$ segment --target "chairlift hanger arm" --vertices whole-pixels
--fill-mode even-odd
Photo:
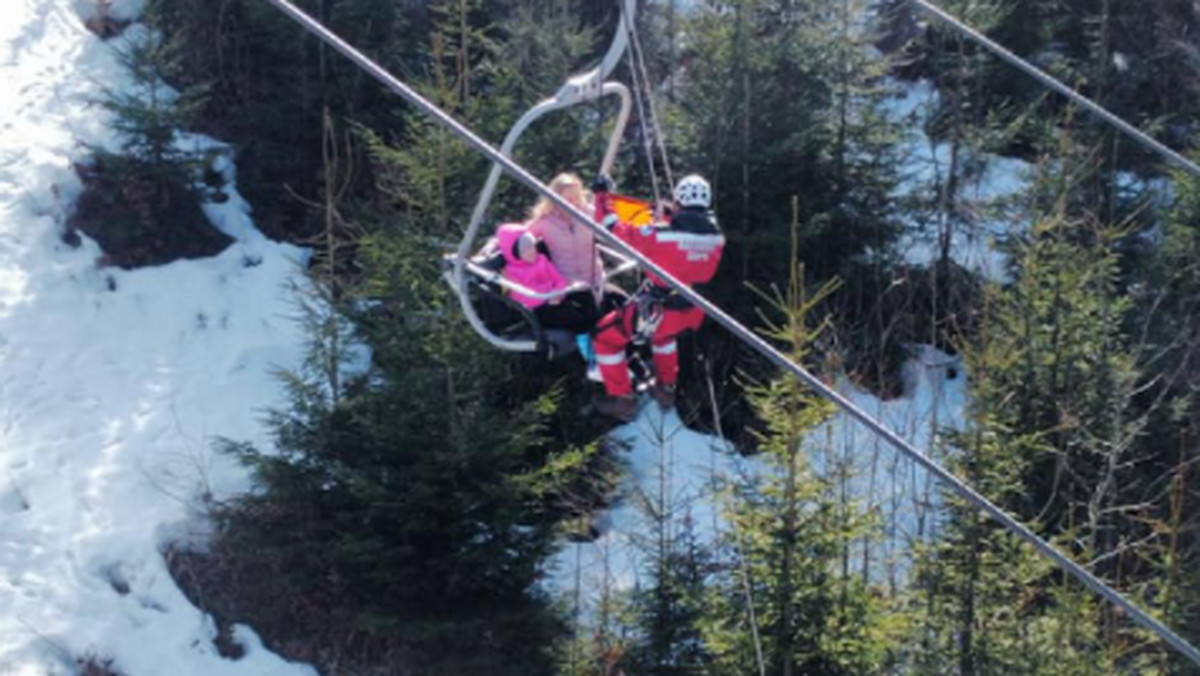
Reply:
[[[637,9],[636,0],[621,0],[622,5],[617,28],[612,43],[597,67],[583,74],[569,78],[560,89],[554,98],[569,105],[595,99],[601,95],[600,90],[603,83],[623,57],[628,47],[629,34]]]
[[[386,86],[459,137],[474,149],[502,167],[509,175],[548,200],[644,269],[655,274],[667,285],[772,363],[792,375],[940,480],[963,499],[974,505],[1096,593],[1122,609],[1137,623],[1156,635],[1194,663],[1200,666],[1200,650],[1026,526],[906,440],[801,366],[690,287],[682,283],[659,265],[594,222],[592,217],[564,199],[519,165],[378,65],[286,0],[266,0],[298,22],[307,30],[353,61]]]
[[[628,48],[629,27],[636,10],[636,0],[624,0],[617,30],[608,50],[598,66],[583,74],[569,78],[553,97],[543,100],[528,111],[513,125],[499,150],[506,157],[511,157],[517,143],[526,130],[536,121],[547,114],[607,96],[617,96],[620,102],[618,116],[601,164],[601,173],[610,173],[622,138],[630,117],[632,105],[630,91],[618,82],[605,82],[605,78],[613,71]],[[512,351],[534,352],[538,347],[532,342],[505,338],[492,333],[479,317],[467,292],[468,259],[491,204],[503,170],[499,164],[494,164],[487,178],[457,251],[451,282],[456,291],[462,311],[474,330],[495,347]]]

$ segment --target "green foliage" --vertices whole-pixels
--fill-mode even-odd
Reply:
[[[560,398],[556,391],[517,405],[496,385],[504,379],[504,359],[484,349],[457,316],[434,311],[448,301],[431,261],[429,246],[392,236],[384,242],[366,241],[365,274],[372,292],[387,289],[386,303],[331,320],[324,297],[311,295],[302,307],[313,341],[310,358],[297,373],[283,374],[291,399],[290,408],[269,413],[276,449],[230,448],[254,469],[260,491],[240,499],[224,519],[228,535],[305,562],[294,574],[308,585],[330,584],[356,608],[350,620],[369,635],[400,636],[424,655],[442,655],[435,663],[470,668],[489,653],[465,651],[483,634],[510,648],[519,636],[530,643],[512,660],[512,673],[537,668],[558,625],[532,589],[555,542],[572,491],[578,491],[582,475],[594,470],[595,449],[562,449],[548,431]],[[352,347],[343,330],[335,340],[329,324],[353,329],[370,350],[370,366],[363,372],[329,379],[329,362],[347,363],[330,352],[330,346]],[[331,391],[330,382],[345,382],[342,392]]]
[[[628,659],[632,641],[627,632],[635,623],[635,611],[627,594],[614,592],[612,588],[611,570],[606,572],[595,617],[587,627],[580,626],[577,609],[575,633],[556,647],[556,674],[563,676],[612,676],[628,669],[630,673],[643,673],[638,667],[628,665]]]
[[[100,104],[113,114],[112,127],[121,135],[120,153],[93,147],[90,162],[77,168],[86,188],[69,225],[99,241],[110,262],[125,267],[165,263],[177,258],[213,255],[226,247],[231,239],[212,228],[200,206],[200,201],[216,194],[211,189],[220,187],[220,177],[205,172],[214,155],[181,145],[177,133],[194,125],[197,111],[204,105],[208,90],[201,84],[178,91],[165,84],[180,68],[179,45],[150,31],[135,35],[122,56],[136,85],[131,89],[107,90]]]
[[[202,113],[215,134],[239,146],[240,188],[261,211],[257,224],[270,236],[304,240],[319,230],[319,222],[293,195],[313,195],[319,188],[322,110],[329,108],[337,121],[351,120],[387,142],[424,138],[448,148],[458,145],[350,62],[304,33],[273,6],[254,0],[228,0],[215,7],[205,0],[153,0],[155,25],[181,44],[185,83],[211,77],[211,96]],[[555,92],[569,73],[577,71],[596,51],[594,30],[579,17],[587,3],[550,0],[514,3],[480,0],[415,3],[403,0],[301,0],[298,4],[388,70],[415,85],[420,92],[470,124],[484,137],[498,144],[510,125],[531,105]],[[574,111],[550,117],[530,132],[516,154],[542,177],[569,168],[593,174],[600,154],[599,126],[591,112]],[[441,200],[467,206],[478,191],[483,164],[475,157],[474,169],[464,174],[449,164],[447,174],[463,185],[448,186]],[[358,155],[351,201],[377,202],[375,168]],[[524,212],[530,195],[503,183],[496,216],[513,219]]]
[[[363,123],[357,127],[385,200],[356,201],[343,176],[327,172],[315,192],[335,197],[314,210],[328,228],[359,233],[350,246],[337,235],[317,239],[354,255],[352,279],[338,273],[347,267],[326,255],[311,288],[301,295],[300,315],[310,337],[309,358],[298,372],[283,375],[291,397],[290,407],[269,414],[276,450],[231,447],[254,469],[261,491],[240,501],[224,520],[227,534],[304,561],[295,574],[304,586],[330,584],[350,607],[350,621],[368,635],[400,638],[436,672],[546,673],[560,624],[535,584],[567,523],[601,501],[611,469],[599,444],[585,443],[559,410],[565,394],[557,386],[531,396],[520,383],[517,360],[489,348],[464,324],[454,295],[441,279],[441,253],[468,212],[487,166],[474,154],[430,123],[412,122],[397,136]],[[446,3],[435,8],[422,90],[431,98],[469,120],[505,117],[514,104],[510,98],[485,96],[494,74],[517,66],[498,64],[492,26],[480,3]],[[324,160],[330,162],[328,122]],[[342,214],[355,225],[344,229]]]
[[[198,113],[207,102],[208,88],[203,82],[178,91],[167,84],[181,69],[180,43],[150,32],[138,36],[123,54],[123,60],[136,84],[132,91],[108,90],[102,103],[114,116],[114,129],[121,133],[124,155],[141,161],[154,168],[179,171],[196,170],[199,159],[195,153],[181,148],[175,142],[177,131],[193,127]],[[153,22],[153,15],[147,19]]]
[[[312,38],[270,4],[251,0],[229,0],[214,4],[206,0],[152,0],[148,4],[151,24],[179,45],[182,69],[173,82],[181,87],[206,82],[210,95],[201,111],[205,130],[239,147],[239,188],[257,209],[256,223],[268,236],[302,241],[320,230],[320,220],[294,195],[309,196],[319,191],[322,159],[322,117],[327,107],[339,123],[348,118],[377,129],[402,129],[407,115],[397,99],[351,63]],[[298,4],[394,72],[404,73],[420,63],[419,47],[428,27],[427,13],[402,0],[301,0]],[[371,172],[364,170],[354,175],[355,199],[372,188]],[[368,165],[360,155],[353,164],[364,168]]]
[[[456,300],[439,279],[440,256],[465,225],[489,165],[260,0],[149,0],[149,20],[163,32],[130,62],[145,84],[137,96],[109,100],[129,141],[125,155],[98,159],[80,213],[132,203],[131,220],[95,219],[149,242],[150,210],[195,203],[196,167],[172,142],[175,129],[193,123],[238,146],[240,179],[266,234],[302,241],[350,222],[364,235],[318,259],[318,282],[301,290],[298,313],[311,335],[308,363],[286,378],[293,404],[270,415],[278,450],[235,448],[255,468],[264,489],[227,513],[226,540],[255,548],[281,572],[275,592],[343,604],[338,617],[372,635],[407,636],[444,672],[546,672],[554,659],[564,673],[757,673],[759,648],[771,673],[1093,673],[1101,669],[1184,671],[1113,613],[950,495],[938,539],[922,544],[912,571],[915,592],[892,598],[848,571],[850,551],[875,542],[875,523],[844,491],[850,468],[807,456],[831,410],[792,381],[764,379],[748,393],[759,419],[762,472],[728,487],[725,506],[731,531],[714,547],[704,546],[677,513],[647,501],[657,520],[643,589],[607,597],[597,627],[548,653],[562,627],[532,587],[557,534],[604,500],[614,466],[593,439],[600,423],[575,416],[581,388],[559,385],[565,368],[495,355],[459,320]],[[821,329],[810,321],[828,290],[807,297],[794,264],[803,259],[811,279],[852,278],[855,305],[845,350],[895,355],[895,340],[962,337],[973,385],[969,427],[946,438],[957,472],[1193,636],[1200,627],[1192,468],[1197,452],[1196,350],[1200,347],[1200,189],[1184,180],[1155,256],[1151,211],[1120,188],[1116,168],[1149,166],[1101,129],[978,49],[940,29],[925,30],[924,61],[906,70],[931,76],[941,95],[926,131],[953,146],[951,166],[913,200],[898,197],[900,128],[883,113],[894,63],[878,54],[865,0],[705,0],[685,13],[674,1],[645,6],[640,29],[676,169],[710,176],[731,244],[714,295],[747,318],[754,310],[748,290],[791,276],[788,292],[771,297],[772,339],[806,361]],[[490,140],[498,143],[519,115],[597,57],[616,23],[612,6],[576,0],[301,0],[298,4]],[[1195,123],[1194,14],[1183,0],[1147,4],[1071,0],[947,1],[945,6],[1179,146]],[[963,197],[995,151],[1063,157],[1042,163],[1027,202],[1037,225],[1011,241],[1012,283],[987,287],[949,261],[952,240],[992,215]],[[550,117],[533,127],[514,155],[537,175],[594,171],[613,117],[609,102]],[[939,264],[925,272],[896,267],[891,246],[903,220],[936,223]],[[640,131],[629,132],[619,171],[627,190],[648,193]],[[489,217],[493,221],[523,217],[534,196],[505,179]],[[329,129],[350,125],[362,142],[340,146],[341,173],[328,174]],[[715,372],[763,372],[730,346]]]
[[[808,436],[832,415],[832,406],[789,377],[749,388],[749,395],[766,426],[761,443],[763,470],[730,487],[726,515],[730,528],[721,552],[726,571],[714,582],[703,622],[703,635],[713,661],[712,673],[756,673],[759,648],[768,673],[875,673],[887,670],[899,626],[874,589],[843,567],[853,544],[871,536],[871,519],[833,489],[838,477],[831,465],[818,472],[807,460]],[[804,364],[821,326],[812,324],[811,312],[834,287],[826,286],[809,296],[804,288],[802,271],[795,269],[788,295],[775,298],[774,308],[784,319],[769,326],[768,335],[787,346],[792,358]]]
[[[1178,336],[1183,344],[1196,345],[1200,338],[1197,334],[1197,323],[1192,320],[1200,314],[1200,225],[1200,180],[1180,173],[1176,174],[1174,185],[1177,194],[1175,202],[1167,214],[1161,252],[1157,258],[1159,266],[1156,272],[1155,286],[1164,289],[1170,310],[1166,313],[1168,324],[1163,330],[1169,336]]]
[[[724,271],[763,287],[788,275],[787,265],[763,264],[768,252],[787,248],[792,198],[799,196],[802,221],[806,223],[799,252],[811,273],[821,279],[842,271],[851,258],[866,251],[883,251],[897,233],[891,194],[897,180],[895,158],[896,127],[882,113],[881,105],[888,92],[883,80],[889,63],[869,47],[871,26],[860,19],[867,7],[860,1],[771,3],[752,0],[741,2],[704,2],[694,9],[684,22],[680,61],[684,63],[670,117],[684,126],[674,129],[677,163],[709,175],[716,189],[716,206],[730,240]]]
[[[1200,451],[1200,377],[1195,358],[1200,351],[1200,226],[1200,181],[1179,174],[1174,184],[1178,196],[1167,215],[1164,240],[1148,292],[1156,301],[1142,304],[1143,314],[1151,325],[1167,365],[1157,370],[1177,375],[1168,379],[1168,403],[1153,425],[1153,442],[1163,448],[1160,471],[1171,475],[1163,506],[1156,512],[1152,526],[1163,540],[1158,556],[1150,559],[1153,573],[1148,587],[1173,627],[1182,627],[1184,636],[1195,636],[1200,629],[1200,579],[1186,573],[1200,565],[1200,543],[1186,534],[1195,533],[1200,515],[1200,495],[1186,487],[1194,484],[1194,463]],[[1191,673],[1183,659],[1175,658],[1163,668],[1168,673]]]
[[[1030,522],[1081,561],[1096,560],[1093,570],[1120,588],[1138,584],[1138,567],[1122,563],[1134,551],[1155,552],[1154,537],[1138,541],[1147,531],[1134,503],[1144,496],[1139,485],[1152,465],[1142,441],[1148,415],[1135,396],[1140,382],[1139,349],[1125,330],[1134,305],[1120,285],[1119,247],[1124,231],[1062,216],[1061,210],[1046,217],[1011,249],[1016,278],[1010,286],[988,289],[979,336],[963,351],[973,379],[967,429],[948,436],[953,464],[967,482],[998,504]],[[954,495],[946,493],[948,509],[941,538],[926,552],[917,577],[926,594],[926,647],[918,661],[921,670],[987,674],[1107,673],[1111,669],[1141,668],[1154,654],[1143,649],[1141,633],[1118,621],[1114,613]]]
[[[1011,533],[985,518],[972,506],[946,491],[947,513],[938,538],[933,544],[919,550],[914,586],[923,592],[917,599],[921,640],[912,655],[912,666],[918,673],[1011,674],[1105,673],[1100,666],[1113,663],[1095,632],[1098,617],[1095,602]],[[972,408],[971,431],[951,440],[962,456],[955,464],[968,482],[1002,504],[1020,494],[1020,483],[1027,469],[1012,448],[1004,445],[1005,431],[978,409]]]
[[[995,392],[1003,392],[1012,403],[1005,408],[1003,421],[1017,431],[1042,435],[1042,448],[1026,443],[1014,448],[1030,466],[1025,513],[1042,512],[1055,531],[1089,518],[1076,510],[1085,509],[1095,489],[1106,483],[1107,458],[1128,452],[1143,423],[1132,415],[1131,400],[1139,376],[1124,333],[1124,320],[1131,308],[1130,299],[1118,289],[1118,260],[1114,246],[1121,232],[1053,219],[1036,227],[1016,260],[1019,278],[1016,284],[998,299],[989,339],[997,342],[1003,356],[987,372]]]
[[[633,601],[638,613],[638,624],[644,635],[631,660],[638,673],[662,675],[694,673],[712,661],[702,631],[702,622],[706,606],[707,586],[712,579],[713,555],[707,546],[699,541],[691,515],[685,513],[679,523],[663,523],[664,535],[650,559],[652,563],[646,587],[639,590]],[[664,514],[659,517],[675,521],[674,515]]]
[[[995,3],[957,0],[940,6],[987,32],[989,36],[1134,124],[1154,134],[1173,147],[1184,148],[1192,145],[1187,132],[1200,112],[1195,102],[1200,83],[1195,70],[1196,52],[1178,37],[1195,31],[1199,20],[1187,2],[1171,0],[1141,7],[1110,0],[1005,0],[1002,11],[992,11]],[[982,111],[1004,111],[1006,123],[1017,122],[1029,106],[1041,107],[1043,118],[1053,118],[1074,131],[1088,130],[1112,143],[1115,134],[1088,115],[1062,116],[1068,105],[1060,96],[1048,96],[1042,87],[1022,72],[1002,66],[979,47],[962,43],[940,27],[928,33],[924,51],[930,61],[917,68],[945,85],[956,76],[954,67],[944,68],[945,60],[957,65],[962,57],[990,62],[985,71],[970,75],[972,107]],[[1158,160],[1130,144],[1121,143],[1106,150],[1105,160],[1135,171],[1152,167]],[[1024,153],[1033,149],[1027,138],[1009,149]]]
[[[632,617],[627,621],[632,639],[622,666],[633,673],[659,675],[700,673],[712,661],[701,630],[708,594],[707,587],[715,578],[716,563],[712,546],[702,535],[704,528],[697,525],[695,513],[710,496],[698,486],[678,481],[681,464],[696,462],[694,458],[680,455],[673,441],[673,425],[665,420],[648,432],[655,447],[655,459],[640,485],[627,499],[638,507],[644,526],[630,537],[638,550],[640,563],[636,587],[625,595]],[[708,452],[720,452],[715,447]]]

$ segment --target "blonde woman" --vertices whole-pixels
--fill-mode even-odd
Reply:
[[[586,282],[597,295],[602,291],[604,282],[604,271],[592,232],[545,198],[541,198],[532,209],[526,228],[529,233],[544,242],[556,267],[569,283]],[[591,214],[591,196],[585,189],[579,177],[572,173],[561,173],[550,182],[551,190],[586,213]]]
[[[599,308],[605,281],[605,273],[592,231],[545,198],[541,198],[532,209],[525,230],[545,244],[552,262],[569,284],[585,282],[592,290],[575,292],[565,297],[564,302],[576,311],[586,324],[576,328],[581,355],[591,364],[593,357],[589,331],[599,317]],[[591,197],[576,174],[562,172],[551,181],[549,188],[588,215],[592,212]]]

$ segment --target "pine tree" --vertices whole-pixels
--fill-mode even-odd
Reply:
[[[918,551],[915,579],[923,629],[912,667],[921,672],[955,672],[963,674],[1030,674],[1091,673],[1102,653],[1094,635],[1096,615],[1090,599],[1016,538],[961,499],[946,490],[947,511],[936,542]],[[992,335],[992,327],[1003,325],[1004,319],[986,318],[977,344],[963,353],[974,382],[966,430],[947,435],[954,469],[972,486],[1001,506],[1014,511],[1023,505],[1030,455],[1047,450],[1038,433],[1022,434],[1006,424],[1005,391],[993,375],[1014,365],[1008,354],[1012,344]]]
[[[487,347],[462,320],[454,293],[441,280],[441,255],[471,207],[487,166],[475,155],[435,126],[415,121],[395,140],[359,126],[386,200],[357,201],[338,165],[358,156],[342,141],[331,112],[326,115],[322,189],[304,199],[325,228],[312,294],[303,313],[314,342],[304,369],[286,376],[292,406],[271,415],[276,453],[236,445],[232,449],[254,468],[262,491],[241,501],[225,520],[227,536],[301,561],[292,580],[304,587],[327,584],[355,627],[377,641],[399,641],[431,670],[446,673],[548,673],[563,624],[535,586],[566,522],[600,501],[610,463],[559,407],[561,387],[532,392],[516,377],[522,362]],[[434,8],[424,93],[468,120],[506,115],[512,99],[482,95],[498,71],[518,66],[499,63],[487,16],[478,13],[479,3],[446,2]],[[354,370],[343,367],[354,356]]]
[[[328,290],[311,297],[306,314],[314,346],[302,371],[286,375],[291,407],[271,413],[275,452],[235,445],[232,449],[254,468],[260,491],[239,501],[225,519],[227,536],[250,544],[270,558],[283,555],[301,562],[289,577],[302,587],[329,585],[327,593],[352,609],[350,621],[369,636],[402,641],[439,668],[457,672],[496,667],[494,650],[504,650],[505,673],[545,673],[550,657],[546,650],[559,630],[558,622],[533,588],[545,559],[554,549],[560,521],[569,516],[566,498],[591,469],[596,449],[564,449],[548,431],[556,409],[556,392],[519,404],[503,387],[507,360],[485,349],[451,309],[454,300],[439,278],[436,247],[421,239],[369,235],[360,243],[364,280],[347,318],[327,309]],[[371,355],[365,372],[335,372],[355,344],[332,326],[352,327]]]
[[[168,262],[177,258],[213,255],[227,246],[231,239],[212,228],[199,203],[215,195],[221,178],[207,169],[215,154],[184,145],[179,132],[194,126],[197,111],[203,106],[208,91],[202,83],[177,91],[167,83],[180,70],[179,44],[144,29],[133,35],[122,55],[135,84],[133,88],[108,90],[99,103],[112,113],[112,125],[120,139],[120,150],[93,147],[91,161],[77,168],[86,186],[70,225],[98,240],[111,263],[126,267]]]
[[[1167,365],[1157,370],[1168,375],[1167,403],[1148,428],[1152,435],[1148,443],[1161,448],[1159,470],[1168,478],[1167,496],[1150,519],[1163,540],[1152,566],[1150,591],[1163,606],[1166,619],[1186,636],[1200,632],[1200,579],[1186,573],[1200,563],[1200,538],[1195,537],[1200,498],[1186,487],[1194,483],[1194,463],[1200,452],[1200,397],[1196,396],[1200,375],[1195,359],[1200,350],[1200,230],[1196,226],[1200,213],[1200,181],[1180,173],[1175,176],[1176,199],[1166,215],[1163,235],[1149,283],[1145,288],[1142,317],[1153,333]],[[1191,666],[1173,655],[1163,655],[1165,673],[1189,673]]]
[[[1010,248],[1015,279],[1010,286],[992,285],[986,296],[979,336],[964,350],[973,379],[971,411],[966,431],[950,436],[956,465],[963,477],[991,499],[1028,522],[1120,589],[1138,590],[1147,572],[1137,559],[1159,560],[1160,549],[1142,517],[1145,481],[1155,482],[1155,449],[1145,444],[1145,431],[1159,404],[1139,400],[1141,347],[1126,332],[1134,307],[1122,284],[1121,247],[1127,232],[1084,217],[1068,217],[1075,179],[1048,180],[1038,182],[1061,196],[1030,233]],[[925,654],[939,663],[922,667],[937,670],[953,665],[963,673],[1095,673],[1100,669],[1145,668],[1148,652],[1140,647],[1143,634],[1120,620],[1117,614],[985,520],[974,509],[950,496],[945,532],[920,575],[931,618],[928,639],[941,645]],[[1055,164],[1054,179],[1071,174]]]
[[[405,126],[410,113],[396,97],[351,63],[302,30],[269,3],[233,0],[214,4],[205,0],[150,0],[147,23],[179,46],[181,68],[176,79],[181,88],[204,82],[211,96],[201,110],[205,131],[238,147],[239,188],[256,209],[256,225],[271,238],[303,240],[321,231],[322,225],[296,195],[309,196],[319,191],[322,162],[322,117],[327,107],[339,124],[351,119],[386,136]],[[299,0],[296,4],[390,70],[401,74],[422,68],[424,56],[419,50],[429,29],[428,12],[421,5],[403,0]],[[360,170],[353,178],[354,197],[360,199],[373,191],[373,177],[364,155],[354,158]]]
[[[866,8],[855,0],[834,3],[805,1],[771,3],[753,0],[731,2],[705,2],[693,9],[685,20],[675,104],[668,111],[683,124],[676,131],[680,162],[706,174],[714,183],[717,210],[730,242],[723,269],[727,274],[763,287],[790,274],[786,262],[763,253],[788,248],[792,197],[799,196],[805,224],[799,253],[813,277],[821,279],[842,271],[858,253],[883,251],[898,232],[891,193],[897,181],[892,149],[896,136],[894,124],[883,116],[881,106],[888,93],[883,81],[889,63],[870,48],[871,24],[858,20]],[[740,308],[753,305],[736,289]]]
[[[635,612],[639,639],[631,655],[630,668],[637,673],[666,675],[695,673],[704,669],[710,660],[700,628],[700,621],[704,614],[705,589],[711,578],[714,565],[711,543],[702,541],[692,514],[701,502],[714,496],[693,492],[695,488],[677,480],[677,473],[683,471],[682,464],[695,461],[677,453],[665,420],[653,432],[657,455],[648,487],[637,492],[634,497],[642,513],[646,531],[633,537],[643,564],[638,586],[630,599]]]
[[[668,540],[662,543],[646,586],[637,604],[641,609],[640,625],[645,635],[641,653],[634,656],[643,666],[638,673],[663,675],[696,673],[711,661],[700,628],[704,611],[705,591],[713,564],[710,546],[699,539],[691,514],[684,514]]]
[[[872,527],[867,516],[836,496],[834,475],[821,475],[806,459],[806,440],[813,430],[828,420],[833,408],[793,379],[786,377],[747,390],[766,427],[761,439],[761,470],[731,485],[726,516],[730,529],[719,559],[726,565],[713,586],[703,619],[704,637],[713,661],[712,673],[832,674],[869,673],[885,669],[890,660],[892,619],[875,591],[843,568],[844,553]],[[813,343],[822,328],[810,318],[815,308],[833,289],[829,285],[810,295],[805,290],[802,271],[794,266],[787,296],[772,299],[773,310],[783,318],[767,332],[787,348],[792,359],[807,363]]]
[[[958,266],[967,262],[961,254],[966,242],[988,239],[991,234],[983,230],[993,206],[970,198],[971,188],[987,173],[992,153],[1001,152],[1012,142],[1019,129],[1007,124],[1007,118],[1019,115],[1004,105],[990,107],[981,103],[989,83],[1003,66],[991,55],[949,28],[936,23],[928,38],[937,46],[928,63],[940,94],[935,106],[924,122],[925,132],[933,143],[941,144],[931,152],[933,166],[928,168],[931,180],[923,198],[911,205],[918,214],[917,224],[927,221],[933,225],[929,273],[932,335],[925,339],[937,345],[949,345],[968,322],[966,308],[973,300]],[[1012,8],[1005,2],[951,2],[944,7],[984,33],[1002,21]],[[928,240],[928,233],[918,232],[916,237]]]
[[[1124,119],[1156,135],[1173,147],[1188,148],[1191,144],[1183,129],[1194,122],[1198,113],[1194,95],[1200,82],[1195,76],[1196,53],[1185,36],[1195,34],[1200,18],[1186,2],[1170,0],[1142,8],[1131,4],[1104,0],[1005,0],[1006,11],[990,18],[976,13],[991,3],[943,2],[942,8],[976,26],[1007,48],[1100,103]],[[1064,121],[1064,113],[1074,105],[1056,95],[1047,95],[1042,85],[1018,70],[1000,66],[992,56],[986,58],[992,64],[988,78],[973,85],[972,104],[975,110],[996,113],[1001,127],[1015,126],[1027,128],[1015,137],[1007,152],[1029,157],[1036,155],[1036,129],[1029,128],[1026,111],[1037,106],[1041,117]],[[1159,159],[1122,140],[1092,116],[1081,114],[1066,123],[1076,135],[1088,130],[1105,144],[1103,160],[1111,166],[1140,172],[1163,173]],[[943,31],[935,25],[918,51],[918,64],[908,70],[937,79],[943,92],[952,92],[950,69],[942,68],[942,58],[954,59],[959,49],[957,38],[942,39]],[[1106,171],[1100,177],[1111,191],[1113,176]],[[966,54],[983,56],[977,48],[968,47]],[[910,11],[901,3],[892,3],[898,11]]]

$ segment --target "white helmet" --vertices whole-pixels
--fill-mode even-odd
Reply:
[[[682,207],[696,206],[710,208],[712,198],[710,185],[705,179],[698,175],[692,174],[681,179],[674,189],[674,199]]]

